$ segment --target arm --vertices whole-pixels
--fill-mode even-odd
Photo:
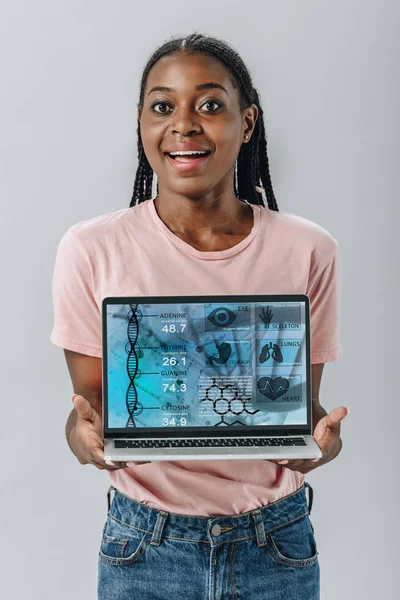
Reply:
[[[74,408],[69,415],[66,426],[66,436],[70,448],[81,464],[92,464],[101,469],[106,469],[110,471],[126,467],[128,463],[123,461],[104,461],[104,449],[102,419],[102,359],[85,355],[64,349],[66,359],[75,394],[80,397],[76,399],[78,410]],[[127,461],[136,465],[146,464],[151,461]]]
[[[88,400],[90,404],[99,416],[101,421],[102,415],[102,373],[101,358],[92,357],[68,350],[64,349],[64,353],[73,387],[74,393],[82,396]],[[76,452],[71,444],[70,437],[73,436],[77,421],[77,410],[73,408],[68,418],[66,426],[66,435],[67,441],[72,452],[76,455]]]
[[[312,407],[313,429],[313,434],[322,449],[326,441],[326,447],[323,458],[319,462],[318,466],[331,461],[339,454],[342,448],[343,444],[340,434],[340,422],[348,413],[348,407],[345,414],[340,415],[340,409],[333,409],[336,413],[332,419],[330,413],[328,414],[319,402],[319,392],[324,363],[312,365]]]
[[[314,432],[316,424],[327,414],[326,410],[322,407],[319,401],[319,397],[320,387],[324,365],[326,363],[320,363],[311,365],[312,371],[312,416],[313,432]]]

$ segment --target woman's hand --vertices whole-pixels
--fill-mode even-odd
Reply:
[[[342,441],[340,437],[340,423],[346,417],[349,412],[349,407],[336,407],[328,414],[321,418],[315,427],[313,436],[322,452],[322,457],[315,459],[276,460],[270,460],[269,462],[282,465],[292,470],[305,474],[330,461],[338,455],[342,448]]]
[[[121,468],[125,468],[128,463],[122,462],[105,461],[104,456],[101,417],[92,406],[87,399],[80,395],[74,395],[73,400],[74,406],[77,412],[77,421],[69,436],[69,442],[74,453],[81,464],[91,464],[102,470],[114,471]]]

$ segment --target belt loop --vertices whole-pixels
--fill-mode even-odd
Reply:
[[[304,483],[305,487],[305,488],[309,488],[308,497],[308,511],[310,515],[312,507],[313,501],[313,489],[309,483],[307,482]]]
[[[263,522],[262,515],[259,509],[254,509],[256,510],[251,511],[255,526],[257,538],[257,545],[260,547],[265,546],[267,543],[265,533],[264,523]]]
[[[110,500],[111,492],[114,490],[115,493],[115,489],[112,485],[108,488],[107,493],[107,494],[108,511],[107,512],[109,513],[112,501]]]
[[[166,519],[168,515],[169,514],[165,512],[160,510],[158,513],[156,523],[155,525],[150,543],[155,546],[159,546],[160,544],[162,534]]]

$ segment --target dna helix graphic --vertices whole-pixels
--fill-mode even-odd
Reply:
[[[139,330],[139,323],[143,317],[142,313],[138,308],[138,304],[130,304],[130,310],[127,315],[128,319],[127,332],[128,341],[125,348],[128,355],[126,363],[127,372],[130,382],[126,394],[126,405],[129,416],[126,423],[126,427],[136,427],[134,416],[137,416],[143,412],[143,406],[138,400],[137,391],[135,385],[135,378],[140,377],[141,373],[138,367],[138,355],[140,355],[140,347],[137,341]]]

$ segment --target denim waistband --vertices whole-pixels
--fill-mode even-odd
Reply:
[[[209,544],[214,547],[226,543],[257,537],[257,546],[263,546],[267,544],[266,534],[306,515],[310,512],[312,500],[312,488],[306,481],[299,490],[265,506],[237,515],[201,516],[174,513],[150,507],[127,496],[112,486],[108,489],[108,516],[134,529],[152,534],[151,545],[159,545],[164,537],[168,538]],[[310,501],[307,505],[305,487],[310,488]],[[110,499],[112,492],[114,497]]]

